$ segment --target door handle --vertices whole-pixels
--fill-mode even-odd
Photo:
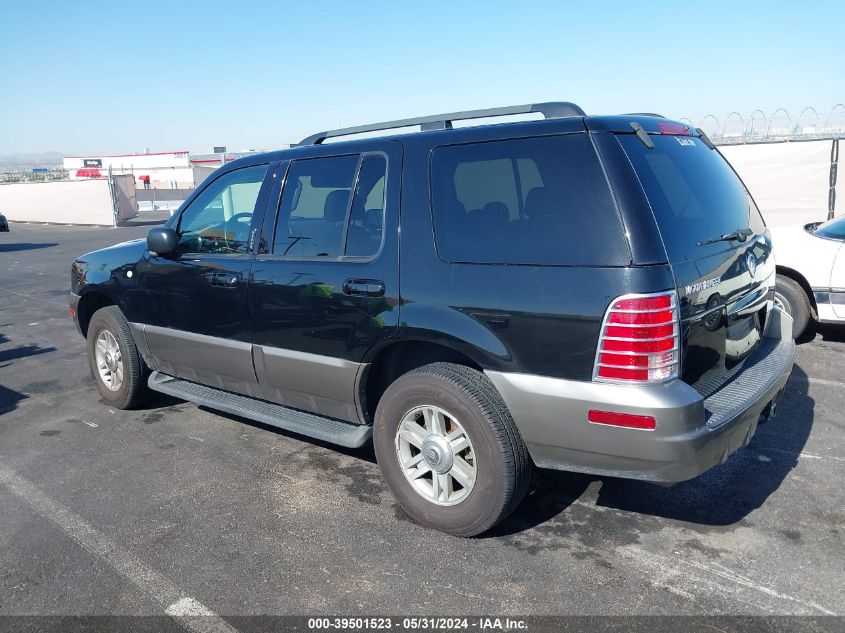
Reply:
[[[209,273],[208,276],[210,283],[213,286],[229,288],[233,288],[238,286],[240,281],[240,274],[234,273]]]
[[[347,279],[343,284],[342,288],[344,293],[351,296],[359,296],[382,297],[385,293],[385,285],[383,281],[370,279]]]

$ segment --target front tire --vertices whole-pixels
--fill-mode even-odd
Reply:
[[[511,415],[492,383],[480,371],[450,363],[433,363],[404,374],[388,387],[378,404],[375,418],[373,442],[378,463],[388,486],[403,509],[417,522],[456,536],[474,536],[487,531],[510,514],[521,503],[530,482],[532,462]]]
[[[797,340],[805,331],[811,318],[811,308],[809,298],[803,288],[794,280],[783,275],[776,276],[775,304],[792,317],[793,321],[793,328],[792,337]]]
[[[107,306],[96,311],[89,322],[87,333],[87,345],[90,370],[102,399],[109,405],[119,409],[132,409],[143,403],[150,394],[146,382],[147,369],[142,360],[123,314],[117,306]]]

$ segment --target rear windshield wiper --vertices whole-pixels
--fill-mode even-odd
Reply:
[[[717,237],[702,241],[697,243],[698,246],[724,241],[738,241],[742,243],[746,241],[747,238],[753,234],[753,230],[749,227],[744,229],[738,229],[734,231]]]

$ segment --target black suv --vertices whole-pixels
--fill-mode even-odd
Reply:
[[[72,313],[88,343],[91,372],[106,403],[125,409],[139,404],[148,388],[349,448],[372,442],[385,480],[403,508],[417,521],[456,535],[479,535],[521,503],[533,466],[673,483],[697,476],[749,442],[761,417],[771,415],[788,379],[794,355],[790,318],[773,306],[775,265],[768,231],[754,202],[737,175],[702,132],[653,114],[590,116],[571,103],[547,103],[425,117],[319,133],[291,149],[240,158],[204,181],[171,219],[147,237],[84,255],[72,264]],[[542,120],[453,128],[452,121],[531,112]],[[326,143],[326,139],[420,125],[420,132]]]

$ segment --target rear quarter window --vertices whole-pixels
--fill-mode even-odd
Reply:
[[[623,266],[630,263],[630,254],[625,234],[606,179],[592,144],[586,133],[443,146],[434,150],[431,160],[431,191],[436,244],[439,256],[449,262],[578,266]]]

